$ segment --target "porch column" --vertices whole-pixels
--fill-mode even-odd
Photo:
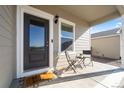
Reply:
[[[121,59],[121,67],[124,68],[124,13],[122,16],[122,31],[120,39],[121,40],[120,43],[120,47]]]
[[[124,6],[120,5],[118,6],[117,7],[117,8],[121,15],[122,23],[122,30],[120,38],[120,48],[121,62],[121,68],[123,68],[124,70]]]

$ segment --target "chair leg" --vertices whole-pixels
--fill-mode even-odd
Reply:
[[[77,73],[74,67],[72,67],[72,68],[75,74],[76,73]]]
[[[75,67],[77,67],[73,64],[71,64],[64,70],[66,71],[70,68],[76,73]]]
[[[84,65],[85,67],[84,62],[78,62],[80,63],[77,65],[81,65],[80,66],[83,70],[83,68]],[[83,63],[83,66],[82,66],[82,63]]]
[[[84,67],[86,68],[85,61],[86,58],[83,58],[82,62]]]
[[[75,69],[76,69],[75,65],[73,64],[72,63],[71,67],[74,72],[77,73]]]
[[[86,68],[85,62],[84,61],[82,62],[85,68]]]
[[[83,67],[80,63],[80,66],[83,70]]]
[[[64,70],[66,71],[70,69],[71,67],[72,69],[72,65],[71,64]]]
[[[91,61],[92,65],[93,68],[93,61]]]
[[[65,70],[66,71],[70,68],[70,64]]]
[[[93,68],[93,61],[91,56],[91,62]]]

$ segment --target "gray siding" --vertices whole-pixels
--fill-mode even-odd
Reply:
[[[90,32],[91,31],[87,30],[88,29],[84,27],[79,25],[78,27],[77,25],[75,36],[75,51],[78,53],[82,53],[82,50],[90,50],[90,45],[91,47],[90,40]]]
[[[0,6],[0,87],[9,87],[10,84],[15,75],[16,67],[16,62],[15,64],[16,56],[16,31],[15,27],[16,29],[16,7],[14,6]]]

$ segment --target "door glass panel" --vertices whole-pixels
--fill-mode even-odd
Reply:
[[[43,48],[45,44],[44,43],[45,39],[44,41],[44,36],[45,32],[44,31],[44,27],[31,24],[30,25],[30,37],[29,35],[30,39],[29,42],[30,40],[30,48],[35,48],[33,49],[38,48],[42,49]]]

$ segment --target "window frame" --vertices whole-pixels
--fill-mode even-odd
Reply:
[[[61,27],[62,23],[64,23],[72,26],[73,28],[73,50],[68,52],[73,54],[74,52],[75,54],[75,23],[72,22],[62,18],[59,18],[59,23],[58,21],[59,25],[58,23],[59,27],[58,26],[59,30],[59,49],[58,47],[59,54],[63,55],[64,54],[61,50]]]

